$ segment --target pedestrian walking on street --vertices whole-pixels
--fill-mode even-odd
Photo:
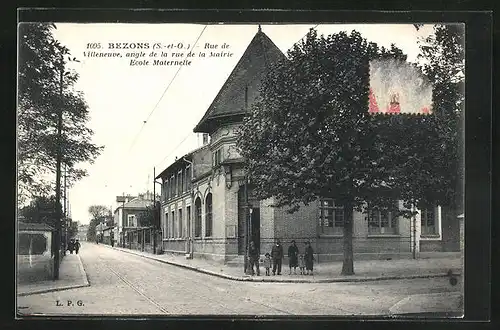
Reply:
[[[254,265],[256,268],[257,276],[260,276],[260,265],[259,267],[260,252],[253,241],[251,241],[249,250],[250,262],[251,271],[252,277],[255,273],[254,272]]]
[[[111,239],[111,246],[114,247],[114,239]]]
[[[269,276],[270,274],[270,270],[272,262],[270,253],[266,253],[265,256],[264,261],[263,263],[266,270],[266,276]]]
[[[276,241],[275,245],[273,245],[272,249],[271,254],[273,261],[273,275],[275,275],[277,270],[277,275],[281,275],[281,272],[282,260],[284,256],[283,249],[279,239],[276,239]]]
[[[314,256],[314,252],[309,241],[308,241],[304,244],[306,244],[305,255],[304,255],[306,271],[306,275],[313,275],[313,263],[315,259]]]
[[[74,245],[76,254],[78,254],[81,244],[80,245],[79,239],[76,239],[75,243]]]
[[[293,243],[289,246],[288,250],[289,266],[289,272],[290,276],[292,272],[292,267],[294,271],[294,274],[296,274],[296,268],[298,265],[298,257],[299,251],[297,246],[294,240],[292,240],[291,243]]]
[[[73,254],[74,248],[74,243],[75,245],[74,239],[70,239],[70,241],[68,243],[68,249],[70,252],[70,254]]]

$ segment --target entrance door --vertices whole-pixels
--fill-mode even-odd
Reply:
[[[238,254],[242,256],[245,252],[245,211],[244,204],[245,206],[244,188],[245,187],[241,186],[238,192]]]
[[[252,208],[251,223],[251,237],[259,251],[260,251],[260,208],[256,207],[258,208]]]
[[[245,220],[245,215],[246,211],[245,206],[245,195],[244,186],[241,186],[238,192],[238,254],[242,256],[245,252],[246,236],[245,238],[246,230],[246,226],[249,224]],[[251,223],[251,237],[254,241],[256,246],[260,249],[260,204],[253,194],[253,190],[250,185],[247,192],[248,194],[248,205],[252,208]]]

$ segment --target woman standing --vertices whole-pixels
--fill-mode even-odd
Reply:
[[[293,243],[289,246],[288,250],[289,266],[289,274],[293,273],[292,272],[292,267],[294,270],[294,274],[296,274],[296,268],[298,265],[298,257],[299,251],[294,240],[292,240],[291,243]]]
[[[309,241],[308,241],[304,244],[306,244],[305,254],[304,255],[306,270],[306,275],[313,275],[313,263],[315,259],[314,256],[314,252]]]

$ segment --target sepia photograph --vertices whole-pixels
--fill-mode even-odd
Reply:
[[[17,136],[16,297],[17,318],[64,316],[278,316],[423,317],[462,318],[464,314],[464,195],[465,23],[229,23],[76,23],[55,21],[18,23]]]

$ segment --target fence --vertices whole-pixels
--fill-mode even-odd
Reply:
[[[124,235],[123,247],[135,250],[152,253],[156,252],[158,254],[162,253],[161,232],[151,227],[141,228],[131,230],[127,230]],[[154,237],[156,232],[156,242]],[[156,243],[156,250],[154,244],[154,243]]]

